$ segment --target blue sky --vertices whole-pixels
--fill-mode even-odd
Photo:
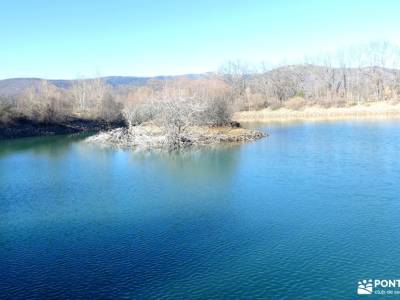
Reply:
[[[0,0],[0,78],[23,77],[64,78],[99,75],[136,75],[143,76],[194,73],[216,70],[222,62],[232,59],[240,59],[251,62],[266,61],[271,63],[294,62],[301,59],[306,55],[312,55],[374,40],[387,40],[399,45],[400,39],[400,0],[362,0],[323,0],[253,0],[243,1],[227,0],[182,0],[136,1],[52,0],[44,1]]]

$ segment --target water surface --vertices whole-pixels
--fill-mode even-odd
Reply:
[[[0,142],[0,299],[221,299],[225,298],[270,299],[347,299],[356,297],[357,280],[368,278],[398,278],[400,269],[400,184],[400,123],[394,121],[364,122],[343,121],[332,123],[302,123],[282,125],[260,125],[261,129],[269,133],[269,137],[249,144],[176,154],[141,154],[118,150],[100,149],[83,143],[80,136],[36,138]]]

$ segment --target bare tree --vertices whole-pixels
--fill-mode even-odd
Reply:
[[[248,97],[249,93],[248,85],[249,77],[252,73],[248,64],[239,60],[235,61],[229,61],[222,65],[219,70],[219,74],[221,74],[231,88],[230,97],[232,103],[236,103],[243,108],[249,110],[249,101]]]
[[[73,84],[70,90],[72,97],[75,101],[79,108],[78,108],[80,112],[84,112],[85,111],[87,107],[87,103],[88,93],[89,93],[87,81],[83,80],[76,80]]]

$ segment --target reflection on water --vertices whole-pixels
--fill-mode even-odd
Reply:
[[[86,298],[103,299],[131,299],[248,298],[252,299],[291,298],[301,299],[322,298],[348,299],[355,295],[357,281],[364,278],[397,278],[400,263],[397,259],[400,248],[399,229],[400,162],[397,157],[400,150],[399,122],[383,121],[379,122],[353,122],[276,124],[260,127],[270,134],[268,138],[247,144],[172,153],[133,153],[129,151],[99,148],[82,142],[83,136],[49,137],[0,142],[0,299]]]
[[[223,146],[219,148],[209,148],[193,150],[184,150],[179,152],[165,153],[159,153],[155,154],[149,153],[143,153],[131,154],[131,158],[133,162],[143,165],[153,164],[157,166],[160,172],[166,171],[165,172],[175,177],[175,179],[186,180],[190,180],[196,182],[200,182],[197,180],[224,180],[229,179],[230,175],[233,174],[237,163],[237,152],[239,151],[239,147],[233,147]]]
[[[12,140],[0,140],[0,157],[5,156],[9,154],[13,154],[17,152],[29,151],[33,154],[38,155],[47,155],[50,157],[54,158],[62,156],[63,153],[67,152],[72,144],[83,140],[89,134],[75,134],[71,135],[60,135],[44,137],[40,137],[24,138]]]

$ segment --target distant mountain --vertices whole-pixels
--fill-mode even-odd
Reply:
[[[204,77],[208,75],[210,73],[206,73],[202,74],[188,74],[184,75],[168,76],[143,77],[119,76],[115,76],[103,77],[104,80],[110,85],[116,87],[124,85],[132,85],[136,86],[145,85],[150,80],[167,80],[185,77],[186,78],[192,79],[196,79]]]
[[[144,85],[150,80],[166,80],[184,77],[191,79],[195,79],[207,76],[208,72],[203,74],[193,74],[170,76],[141,77],[129,76],[113,76],[103,77],[106,83],[114,87],[117,87],[125,85],[139,86]],[[38,78],[12,78],[10,79],[0,80],[0,96],[15,96],[19,94],[29,87],[38,85],[42,79]],[[59,88],[68,88],[72,85],[75,80],[46,80],[52,84],[53,84]]]
[[[22,91],[28,87],[34,85],[38,84],[41,80],[37,78],[13,78],[11,79],[0,80],[0,96],[11,96],[18,95]]]
[[[366,93],[370,93],[378,83],[387,86],[397,82],[400,84],[400,70],[378,67],[365,67],[360,69],[352,68],[335,68],[306,64],[301,65],[288,65],[273,69],[264,73],[259,73],[248,75],[247,79],[255,79],[255,85],[258,78],[263,79],[259,82],[269,82],[273,89],[277,89],[277,93],[288,96],[300,90],[307,96],[318,90],[334,89],[336,93],[340,93],[344,88],[349,89],[357,87],[359,90],[362,84]],[[103,77],[106,83],[114,87],[127,86],[138,86],[145,85],[151,80],[168,80],[180,78],[196,79],[208,76],[213,73],[205,73],[201,74],[192,74],[172,76],[141,77],[127,76],[115,76]],[[0,80],[0,96],[8,97],[17,95],[24,91],[27,87],[38,85],[42,79],[36,78],[16,78],[10,79]],[[47,80],[59,88],[68,88],[73,84],[74,80]]]

